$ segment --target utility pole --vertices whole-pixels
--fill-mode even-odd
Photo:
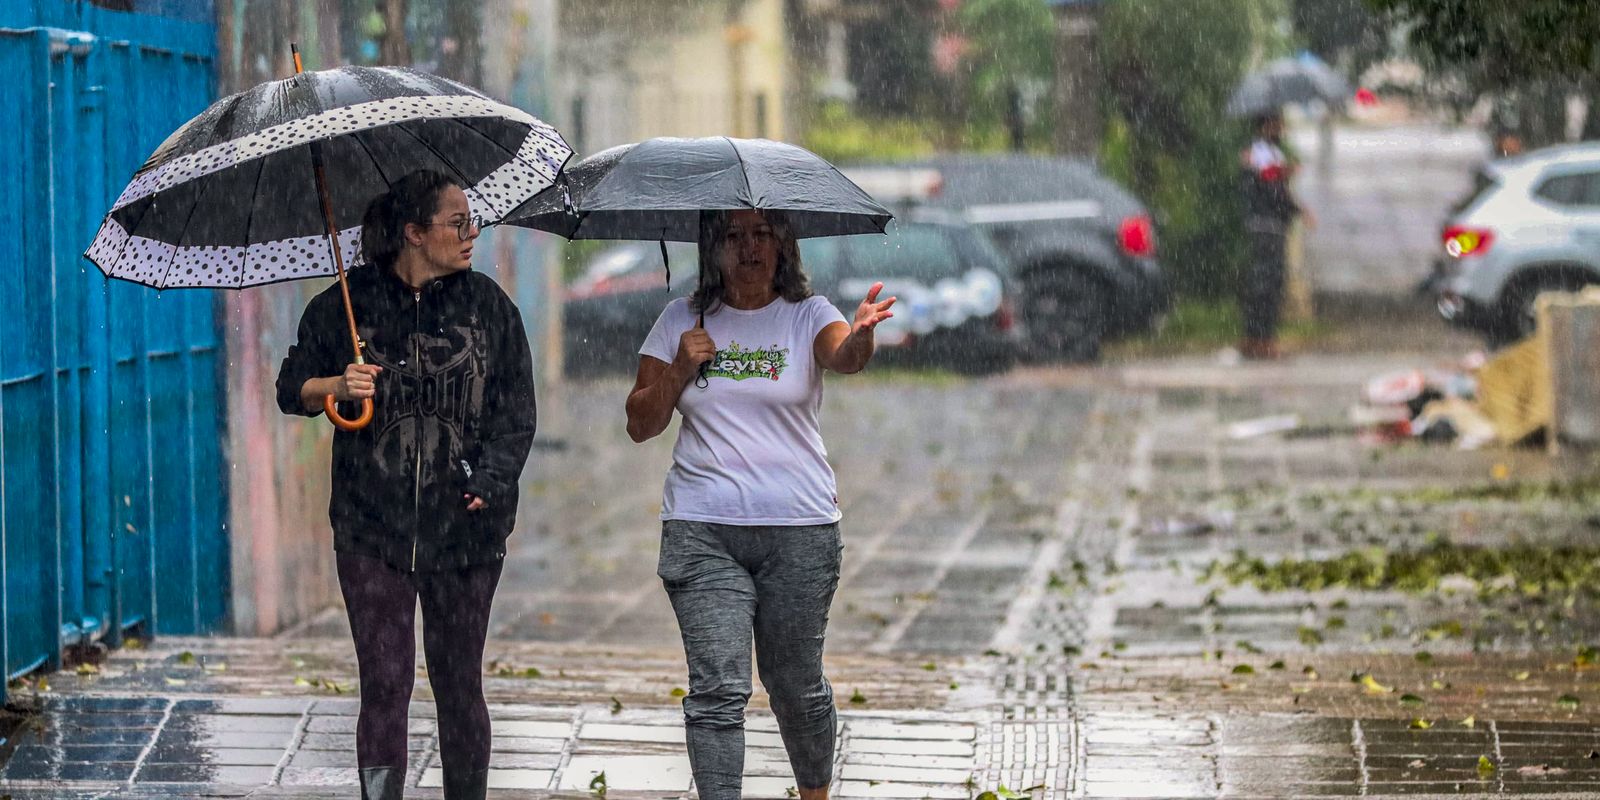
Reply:
[[[1058,153],[1088,159],[1097,159],[1104,127],[1101,93],[1103,84],[1097,56],[1099,21],[1103,0],[1047,0],[1055,17],[1056,67],[1055,97],[1057,102],[1054,145]]]

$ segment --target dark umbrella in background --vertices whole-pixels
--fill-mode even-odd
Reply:
[[[1341,106],[1354,94],[1348,82],[1324,62],[1307,52],[1299,56],[1282,58],[1271,62],[1261,69],[1246,76],[1232,94],[1225,110],[1233,117],[1254,117],[1274,113],[1286,105],[1321,101],[1332,107]]]
[[[494,222],[552,184],[572,152],[553,128],[524,112],[450,80],[404,68],[350,67],[302,73],[298,51],[294,53],[297,74],[221,99],[163,141],[118,198],[85,255],[109,276],[158,288],[239,288],[336,274],[342,287],[355,363],[364,363],[345,278],[345,265],[358,260],[361,221],[368,204],[401,177],[420,169],[433,169],[462,181],[472,213],[483,222]],[[324,400],[329,419],[343,430],[359,429],[372,419],[372,401],[363,400],[361,416],[351,421],[339,416],[331,394]]]

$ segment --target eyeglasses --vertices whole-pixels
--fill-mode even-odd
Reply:
[[[475,231],[480,231],[485,223],[480,216],[473,216],[457,222],[436,222],[418,223],[424,226],[449,226],[455,228],[461,241],[467,241]]]

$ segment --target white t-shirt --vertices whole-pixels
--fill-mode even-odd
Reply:
[[[705,329],[718,349],[707,370],[704,390],[691,381],[675,406],[683,417],[663,495],[661,519],[737,525],[819,525],[839,521],[835,479],[821,436],[819,418],[823,389],[821,369],[813,355],[814,338],[828,325],[845,318],[825,297],[814,296],[797,304],[780,298],[759,310],[739,310],[724,305],[705,316]],[[681,335],[695,326],[698,316],[683,297],[667,305],[638,352],[670,364],[676,355]]]

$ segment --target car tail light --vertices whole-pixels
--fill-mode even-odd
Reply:
[[[1444,230],[1442,236],[1444,248],[1447,254],[1455,258],[1464,258],[1482,254],[1488,250],[1493,241],[1493,232],[1487,229],[1458,226],[1451,226]]]
[[[1153,255],[1155,250],[1154,230],[1151,220],[1148,216],[1141,215],[1125,218],[1119,228],[1119,242],[1124,251],[1130,255],[1138,257],[1147,257]]]
[[[993,318],[996,330],[1008,333],[1015,325],[1015,315],[1011,299],[1006,296],[1001,302]]]

